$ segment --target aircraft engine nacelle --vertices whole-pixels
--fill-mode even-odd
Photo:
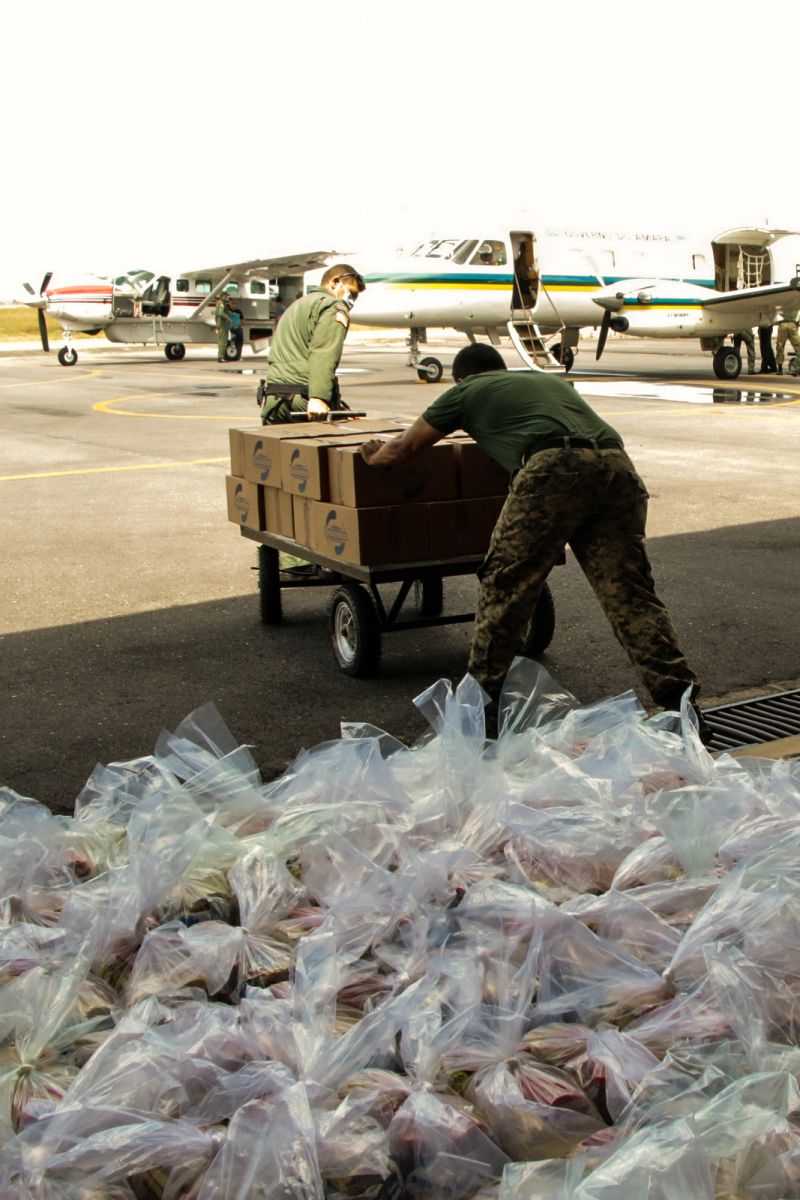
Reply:
[[[609,328],[633,337],[697,337],[702,332],[714,332],[714,320],[709,326],[708,315],[703,309],[702,303],[708,296],[708,290],[682,281],[640,279],[625,281],[624,285],[610,285],[593,296],[595,303],[610,314]]]

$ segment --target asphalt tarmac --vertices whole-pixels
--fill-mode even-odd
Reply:
[[[413,699],[440,677],[457,682],[464,673],[471,625],[463,623],[384,636],[381,673],[373,680],[349,679],[336,667],[328,640],[328,588],[295,589],[284,596],[284,624],[264,627],[259,619],[254,547],[226,520],[225,489],[229,426],[257,426],[255,392],[262,365],[258,358],[221,366],[202,348],[171,364],[159,352],[81,341],[77,367],[65,368],[38,350],[0,352],[0,408],[4,430],[0,467],[3,587],[0,602],[4,680],[0,729],[0,784],[68,812],[96,763],[123,762],[150,753],[162,728],[173,729],[189,712],[213,700],[236,741],[251,745],[266,780],[282,773],[301,750],[338,737],[341,720],[367,722],[410,744],[427,729]],[[598,376],[591,341],[578,354],[572,378],[597,410],[619,430],[651,493],[649,548],[659,592],[669,607],[691,663],[702,678],[706,705],[800,686],[800,642],[798,638],[800,381],[745,377],[734,385],[719,385],[695,344],[610,341]],[[543,661],[549,672],[586,703],[639,686],[577,564],[569,557],[551,578],[557,613],[556,635]],[[341,383],[350,407],[375,416],[417,416],[448,384],[423,385],[406,366],[401,343],[359,336],[346,346]],[[446,582],[446,611],[472,611],[477,584],[472,578]],[[453,338],[425,348],[450,363],[461,341]]]

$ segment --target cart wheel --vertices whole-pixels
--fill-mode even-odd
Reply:
[[[345,583],[334,592],[330,607],[330,630],[333,653],[341,672],[354,677],[365,677],[375,674],[379,663],[381,648],[381,633],[375,607],[370,596],[358,583]]]
[[[427,576],[414,582],[413,588],[415,609],[421,618],[441,616],[444,604],[444,593],[443,580],[441,576]]]
[[[261,545],[258,550],[260,612],[261,622],[265,624],[280,624],[282,620],[282,609],[279,564],[279,555],[278,551],[269,546]]]
[[[529,625],[524,645],[521,652],[524,657],[537,658],[545,651],[552,641],[555,629],[555,610],[553,598],[548,584],[544,583],[535,611]]]

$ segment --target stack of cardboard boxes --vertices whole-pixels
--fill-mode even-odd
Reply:
[[[483,554],[508,489],[508,475],[467,436],[458,435],[442,440],[406,465],[390,469],[372,468],[362,460],[359,448],[367,439],[396,437],[406,425],[398,421],[354,419],[334,425],[322,422],[230,430],[231,473],[227,478],[228,518],[238,526],[280,535],[333,560],[371,566],[441,560]]]

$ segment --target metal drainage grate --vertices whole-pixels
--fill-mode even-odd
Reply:
[[[771,741],[800,734],[800,689],[702,710],[703,715],[714,733],[710,747],[713,750],[724,750]]]

